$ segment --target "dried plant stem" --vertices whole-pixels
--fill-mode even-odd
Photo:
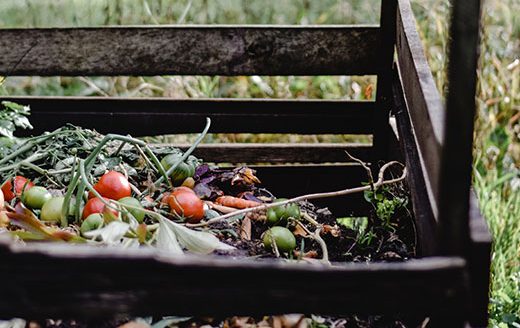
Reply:
[[[323,254],[322,261],[327,264],[330,265],[329,257],[328,254],[328,250],[327,246],[325,242],[322,238],[320,234],[322,230],[322,229],[321,225],[320,227],[316,229],[316,230],[312,236],[318,243],[320,245]]]
[[[315,226],[320,226],[319,222],[318,222],[306,212],[302,212],[302,217],[310,223],[314,225]]]
[[[188,227],[200,227],[210,225],[214,223],[222,221],[234,216],[260,210],[264,210],[270,208],[296,202],[309,200],[342,196],[367,191],[372,189],[372,185],[367,185],[353,188],[330,192],[308,194],[289,199],[284,201],[273,203],[265,204],[255,207],[244,209],[223,215],[214,218],[202,223],[194,224],[187,224]],[[382,166],[379,172],[377,181],[373,184],[373,188],[378,188],[384,185],[393,184],[401,181],[406,178],[407,171],[403,164],[397,161],[391,161]],[[387,169],[395,164],[403,167],[402,175],[397,178],[386,180],[384,179],[384,175]]]
[[[369,179],[369,183],[372,192],[375,192],[376,187],[374,185],[374,181],[372,171],[366,164],[366,163],[359,159],[353,156],[347,151],[345,151],[346,155],[351,159],[359,164],[364,168],[367,173],[368,179]]]
[[[317,228],[314,233],[311,233],[301,222],[297,221],[298,223],[309,235],[307,238],[311,238],[315,240],[319,244],[322,251],[323,255],[322,261],[326,264],[330,265],[327,246],[325,242],[320,235],[323,229],[323,227],[317,220],[307,213],[303,211],[302,216],[303,218],[313,225],[317,227]]]
[[[275,255],[278,259],[280,257],[280,253],[277,245],[273,234],[271,233],[270,235],[271,245]]]

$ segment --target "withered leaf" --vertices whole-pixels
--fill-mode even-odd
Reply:
[[[251,240],[251,220],[247,217],[245,217],[242,221],[241,225],[241,229],[240,234],[242,240]]]

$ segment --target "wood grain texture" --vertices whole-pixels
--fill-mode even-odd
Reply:
[[[404,88],[405,98],[416,134],[422,163],[425,167],[427,175],[426,183],[435,216],[437,217],[438,211],[436,202],[438,195],[438,182],[440,173],[441,151],[444,135],[444,124],[445,110],[423,51],[422,44],[415,26],[415,21],[409,0],[399,0],[397,16],[397,38],[396,42],[397,52],[397,61],[402,84]]]
[[[379,28],[371,26],[303,26],[212,26],[199,26],[134,27],[130,26],[95,28],[4,29],[0,30],[0,47],[2,54],[0,65],[0,75],[40,75],[44,76],[59,75],[69,76],[86,75],[152,75],[175,74],[200,75],[313,75],[321,74],[362,75],[377,73],[379,61]]]
[[[236,164],[243,163],[338,163],[352,162],[345,153],[347,151],[354,156],[368,162],[372,155],[372,146],[363,144],[308,143],[302,144],[290,143],[227,143],[223,144],[202,144],[198,146],[193,154],[206,162],[227,163],[232,163]],[[182,149],[187,149],[190,145],[182,144],[173,144]]]
[[[443,254],[463,254],[467,252],[470,240],[469,223],[469,204],[473,159],[472,155],[476,106],[477,69],[478,65],[480,13],[481,9],[480,0],[469,0],[462,3],[454,3],[452,7],[450,34],[448,77],[449,84],[446,99],[447,114],[445,120],[445,140],[442,152],[442,158],[441,175],[439,183],[439,214],[440,236]]]
[[[380,70],[377,79],[376,109],[375,118],[373,123],[375,127],[374,140],[374,146],[376,149],[376,153],[383,155],[380,159],[387,159],[389,155],[389,136],[391,132],[389,124],[389,115],[392,105],[392,68],[394,59],[396,32],[396,20],[397,0],[386,0],[381,2],[381,11],[380,26],[382,36],[381,53],[380,51],[381,61]]]
[[[414,128],[411,123],[410,114],[405,102],[402,88],[397,71],[395,71],[393,82],[394,108],[394,114],[396,118],[401,147],[401,151],[404,155],[406,165],[408,169],[408,174],[407,181],[410,192],[414,213],[415,224],[417,231],[421,256],[431,256],[435,254],[437,246],[437,223],[433,214],[432,206],[428,196],[428,192],[425,183],[426,175],[420,162],[419,150],[417,144],[417,136]]]
[[[10,246],[4,243],[1,247],[0,277],[10,281],[0,292],[0,317],[54,317],[95,318],[112,316],[116,313],[140,315],[258,315],[272,313],[327,313],[334,314],[361,313],[422,313],[427,314],[448,312],[464,300],[464,261],[459,258],[434,258],[398,263],[354,263],[325,266],[280,263],[212,257],[174,257],[148,249],[121,250],[77,245],[72,252],[69,245],[50,244],[32,245],[24,247]]]
[[[93,128],[102,133],[128,133],[137,136],[184,133],[196,133],[202,130],[207,116],[212,119],[211,133],[290,133],[313,134],[327,133],[346,134],[371,134],[373,129],[372,120],[374,109],[374,102],[361,101],[323,100],[285,100],[263,99],[176,99],[154,98],[115,98],[93,97],[0,97],[0,100],[9,100],[31,106],[31,121],[36,129],[19,131],[19,135],[33,135],[52,130],[69,123],[88,128]]]

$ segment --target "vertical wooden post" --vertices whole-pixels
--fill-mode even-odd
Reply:
[[[479,30],[481,5],[480,0],[454,0],[452,4],[452,10],[450,34],[451,38],[449,53],[448,82],[448,93],[446,99],[446,118],[445,141],[442,153],[439,196],[439,251],[445,255],[467,255],[469,240],[469,223],[468,218],[470,189],[472,169],[472,153],[474,120],[476,104],[475,100],[478,56],[479,52]]]
[[[374,136],[373,142],[375,150],[375,156],[374,160],[385,160],[388,154],[388,143],[390,130],[389,125],[389,113],[393,102],[392,95],[392,68],[394,59],[394,55],[396,35],[397,0],[381,0],[381,11],[380,24],[381,36],[380,59],[381,57],[380,66],[378,70],[376,94],[376,111],[374,126]]]

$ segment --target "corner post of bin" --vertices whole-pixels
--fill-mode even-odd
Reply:
[[[439,251],[444,255],[459,255],[465,257],[468,263],[469,291],[468,297],[469,305],[467,310],[470,315],[471,324],[481,326],[487,325],[487,313],[489,284],[490,236],[484,221],[477,209],[476,200],[471,191],[473,136],[476,103],[475,99],[476,91],[480,34],[481,0],[452,1],[449,54],[448,79],[448,90],[446,98],[446,112],[444,145],[442,149],[441,168],[438,199],[439,209]]]
[[[397,0],[382,0],[380,12],[380,56],[377,79],[376,96],[376,110],[374,132],[374,146],[375,150],[374,157],[375,160],[385,160],[388,155],[388,133],[390,133],[389,121],[389,113],[393,102],[392,93],[392,76],[396,34]]]
[[[469,207],[472,164],[473,131],[476,103],[475,99],[476,89],[479,48],[480,0],[453,1],[451,19],[448,72],[448,90],[446,98],[445,139],[442,149],[441,168],[438,199],[439,207],[439,250],[446,255],[466,255],[469,239]]]

